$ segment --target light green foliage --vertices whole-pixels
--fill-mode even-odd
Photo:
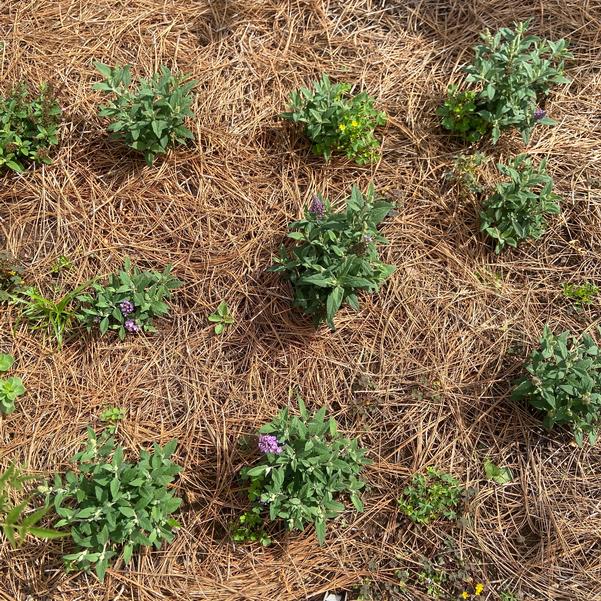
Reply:
[[[487,479],[495,482],[498,484],[505,484],[511,482],[513,478],[511,470],[508,468],[504,468],[497,465],[489,459],[485,459],[484,464],[484,468],[485,474]]]
[[[28,509],[33,496],[23,494],[24,484],[33,481],[35,477],[23,474],[21,469],[12,463],[4,471],[0,472],[0,526],[3,534],[12,546],[16,547],[23,543],[27,536],[32,536],[46,540],[63,537],[68,534],[56,530],[39,526],[40,522],[48,512],[48,508],[42,507],[32,511]]]
[[[556,424],[566,424],[571,426],[578,444],[582,445],[584,435],[587,434],[592,445],[595,441],[601,424],[601,362],[599,358],[599,349],[592,337],[586,334],[579,338],[566,331],[556,336],[546,325],[540,341],[540,347],[532,353],[526,365],[527,376],[520,382],[513,392],[512,398],[516,400],[527,399],[532,406],[545,413],[544,426],[550,429]]]
[[[460,184],[461,188],[474,195],[480,194],[483,190],[479,180],[479,168],[489,160],[487,156],[481,152],[477,151],[471,154],[467,154],[461,153],[456,157],[451,171],[446,174],[446,178],[451,182]]]
[[[260,514],[261,512],[260,508],[256,506],[239,516],[237,526],[232,535],[232,539],[236,542],[243,543],[251,543],[258,542],[263,546],[268,546],[272,543],[270,538],[264,529],[264,521]]]
[[[510,181],[497,184],[495,193],[484,202],[483,209],[480,214],[481,230],[495,241],[495,251],[499,253],[508,246],[517,247],[520,242],[529,239],[538,239],[546,230],[546,215],[560,213],[559,196],[553,192],[553,181],[546,171],[546,160],[542,160],[538,168],[533,167],[531,159],[525,154],[520,154],[512,159],[508,165],[500,163],[496,166],[502,174],[508,177]]]
[[[228,304],[223,300],[219,305],[217,311],[209,315],[208,320],[211,322],[216,324],[214,328],[214,332],[218,335],[222,333],[227,325],[230,325],[234,323],[234,319],[229,310]]]
[[[527,34],[529,22],[515,23],[514,29],[502,28],[493,35],[489,30],[481,35],[482,43],[476,46],[473,63],[465,67],[466,83],[474,89],[459,93],[456,87],[449,87],[449,98],[440,112],[443,117],[443,126],[471,141],[476,141],[487,131],[491,130],[492,140],[495,144],[504,130],[515,128],[521,133],[524,143],[528,143],[535,123],[551,125],[555,122],[545,116],[537,121],[535,114],[538,105],[549,93],[553,86],[570,82],[564,76],[565,60],[572,56],[567,50],[567,43],[563,39],[556,42],[544,40],[537,36]]]
[[[168,265],[162,273],[151,271],[142,271],[132,266],[130,260],[126,259],[122,270],[109,276],[106,284],[92,283],[92,293],[81,294],[77,299],[82,303],[77,316],[89,332],[97,327],[102,335],[111,330],[117,331],[120,339],[124,340],[127,333],[125,323],[130,319],[144,332],[157,332],[152,323],[154,319],[168,314],[169,306],[165,301],[171,298],[173,290],[180,286],[181,282],[171,275],[172,266]],[[124,312],[120,305],[125,302],[134,303],[134,312]]]
[[[270,520],[283,519],[290,530],[303,530],[307,524],[314,523],[318,540],[323,543],[325,539],[326,521],[337,516],[345,510],[345,505],[335,499],[340,494],[349,495],[354,506],[359,512],[364,509],[359,494],[365,483],[358,477],[363,467],[369,463],[356,439],[343,438],[339,433],[334,418],[325,419],[326,409],[322,408],[311,416],[308,412],[303,401],[299,398],[300,417],[290,416],[287,409],[282,410],[272,422],[262,427],[258,432],[276,436],[282,448],[281,453],[265,453],[255,467],[242,469],[242,478],[250,480],[249,499],[255,504],[262,503],[268,508]]]
[[[64,255],[60,255],[56,260],[51,267],[50,272],[53,275],[59,275],[62,271],[70,270],[74,267],[71,261],[68,257]]]
[[[392,204],[375,198],[372,186],[364,198],[358,188],[354,187],[344,212],[332,213],[329,202],[325,200],[323,217],[306,209],[304,219],[290,224],[288,237],[295,241],[289,249],[282,245],[280,254],[271,270],[282,273],[292,284],[294,295],[294,305],[314,318],[316,325],[324,321],[334,330],[334,316],[342,305],[347,304],[354,310],[359,310],[358,292],[364,290],[368,292],[377,292],[380,286],[394,271],[396,267],[381,262],[376,244],[386,244],[386,239],[378,233],[377,227],[391,211]]]
[[[23,283],[23,279],[24,269],[21,263],[8,251],[2,250],[0,253],[0,302],[7,301],[11,299],[11,294],[20,288]]]
[[[0,413],[9,414],[15,410],[15,400],[25,393],[25,388],[20,378],[16,377],[10,377],[6,378],[0,378]],[[9,371],[14,363],[14,357],[8,354],[0,353],[0,373]]]
[[[68,566],[87,571],[94,567],[98,578],[103,581],[106,570],[119,555],[128,564],[134,552],[144,545],[160,548],[162,541],[172,542],[174,536],[173,530],[180,525],[171,516],[180,506],[181,500],[173,496],[168,487],[181,469],[169,459],[176,447],[176,441],[172,441],[162,448],[155,444],[152,453],[142,450],[138,463],[125,462],[123,448],[114,444],[114,429],[110,428],[98,438],[90,428],[86,449],[73,457],[79,470],[66,473],[65,482],[57,475],[49,498],[60,518],[55,527],[69,527],[76,551],[63,557]]]
[[[39,94],[33,95],[25,84],[21,84],[7,98],[0,98],[0,167],[5,166],[17,172],[23,172],[28,162],[51,164],[48,152],[50,147],[58,144],[58,135],[61,118],[61,111],[56,101],[52,87],[45,84],[41,85]]]
[[[582,284],[571,284],[567,283],[563,285],[563,295],[567,298],[573,301],[575,305],[579,307],[586,304],[590,304],[594,302],[599,292],[599,288],[595,285],[589,282],[585,282]]]
[[[94,89],[113,94],[115,98],[100,109],[99,115],[110,119],[109,131],[113,132],[116,138],[121,140],[128,146],[143,154],[147,164],[151,165],[157,155],[166,153],[168,148],[176,144],[182,144],[194,138],[193,134],[185,125],[185,118],[194,116],[190,109],[192,102],[191,91],[198,82],[192,81],[185,82],[186,76],[174,76],[167,67],[161,66],[159,73],[155,73],[151,79],[140,79],[136,88],[131,88],[131,75],[129,66],[112,68],[96,61],[95,66],[105,80],[94,85]]]
[[[441,472],[432,467],[428,467],[425,475],[419,474],[414,475],[410,485],[404,488],[402,496],[398,500],[399,510],[415,523],[424,524],[443,518],[454,521],[457,517],[459,505],[462,501],[464,491],[457,480],[450,475]]]
[[[365,92],[350,97],[351,85],[344,83],[332,84],[326,73],[320,80],[313,83],[313,89],[303,88],[292,93],[290,97],[290,111],[282,114],[283,118],[302,124],[306,135],[312,143],[312,149],[315,154],[329,160],[333,152],[341,152],[358,164],[365,164],[377,159],[380,144],[374,135],[375,128],[386,123],[386,114],[375,109],[373,99]]]
[[[506,590],[507,591],[502,591],[500,594],[500,601],[519,601],[519,597],[514,593]]]
[[[75,307],[77,296],[81,291],[82,287],[67,293],[57,300],[46,298],[37,288],[29,287],[12,296],[12,302],[22,306],[22,315],[29,323],[32,330],[37,331],[42,330],[53,336],[60,348],[62,346],[64,337],[73,327],[76,315]]]
[[[126,413],[124,409],[115,407],[111,407],[104,410],[100,415],[100,421],[110,424],[115,424],[125,418]]]

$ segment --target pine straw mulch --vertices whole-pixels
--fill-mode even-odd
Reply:
[[[490,600],[506,589],[521,591],[525,599],[599,600],[601,576],[601,484],[599,447],[578,449],[566,431],[544,432],[538,417],[508,399],[511,384],[546,322],[557,329],[594,330],[600,319],[597,307],[574,313],[560,293],[562,282],[601,281],[600,254],[601,120],[601,4],[595,0],[524,0],[518,3],[481,0],[370,1],[366,0],[197,0],[4,1],[0,8],[2,90],[21,79],[34,83],[48,79],[58,86],[66,117],[61,146],[53,165],[0,177],[0,239],[26,262],[30,280],[47,291],[69,289],[88,278],[115,270],[128,255],[141,266],[158,269],[171,261],[184,284],[158,334],[119,342],[110,337],[70,339],[61,351],[17,323],[15,311],[1,309],[1,350],[15,353],[28,390],[14,414],[0,419],[1,464],[17,459],[44,476],[64,471],[102,409],[115,404],[128,410],[119,436],[131,451],[177,437],[183,526],[172,545],[137,557],[129,569],[117,564],[102,586],[91,576],[63,573],[60,543],[29,542],[19,551],[0,546],[0,598],[10,600],[299,600],[368,578],[377,583],[395,583],[395,569],[417,568],[420,555],[432,556],[451,533],[461,554],[475,564]],[[532,17],[537,34],[569,38],[575,57],[568,71],[574,82],[553,95],[547,107],[560,125],[537,130],[528,151],[537,158],[548,157],[564,208],[543,239],[497,258],[477,232],[477,205],[443,180],[459,148],[438,130],[434,112],[450,79],[458,79],[479,31]],[[237,442],[290,403],[298,390],[314,408],[326,403],[347,434],[360,437],[371,458],[365,514],[349,512],[330,526],[326,546],[319,547],[312,532],[279,535],[270,549],[234,545],[227,536],[231,523],[246,505],[237,472],[249,459]],[[314,329],[288,307],[289,290],[266,269],[287,228],[316,190],[341,203],[355,183],[365,188],[372,179],[379,191],[397,200],[400,212],[383,227],[390,242],[382,256],[399,268],[380,294],[363,300],[361,313],[341,312],[336,333]],[[148,74],[164,62],[197,78],[194,128],[198,144],[172,153],[151,168],[110,140],[96,111],[94,59],[111,64],[132,63],[137,74]],[[388,115],[381,162],[369,168],[311,157],[303,137],[277,118],[290,91],[325,72],[368,89]],[[461,526],[414,527],[397,515],[395,499],[410,476],[429,464],[451,472],[475,490]],[[226,298],[238,322],[223,337],[213,337],[206,318]],[[512,467],[514,482],[502,487],[483,480],[483,458]],[[48,270],[61,253],[73,259],[75,268],[53,280]],[[509,137],[491,151],[498,159],[522,150],[519,139]],[[412,588],[396,598],[425,599],[424,593]]]

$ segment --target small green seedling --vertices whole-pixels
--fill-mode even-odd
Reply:
[[[494,463],[489,459],[485,459],[484,464],[484,468],[485,474],[487,479],[495,482],[498,484],[506,484],[512,481],[513,478],[511,470],[508,468],[504,468],[500,467]]]
[[[599,288],[595,285],[589,282],[585,282],[579,285],[575,284],[569,284],[567,283],[563,285],[563,296],[573,301],[573,302],[578,308],[586,304],[590,304],[594,302],[599,292]]]
[[[234,319],[229,310],[228,304],[223,300],[219,305],[217,311],[209,315],[208,320],[211,322],[216,324],[214,328],[214,333],[218,335],[224,332],[226,326],[234,323]]]
[[[260,508],[255,506],[251,510],[244,513],[238,518],[238,523],[232,535],[232,539],[236,542],[241,543],[252,543],[257,542],[266,547],[271,545],[271,539],[264,530],[264,521],[260,514]]]
[[[12,413],[15,409],[15,400],[25,393],[25,388],[20,378],[16,377],[0,378],[0,412],[6,414]],[[0,372],[6,372],[11,368],[14,363],[14,356],[7,354],[0,354]]]
[[[100,420],[105,423],[114,424],[124,419],[126,414],[125,410],[117,407],[111,407],[104,410],[100,415]]]
[[[53,276],[58,276],[62,271],[70,270],[74,267],[71,261],[68,257],[64,255],[60,255],[56,260],[51,267],[50,272]]]

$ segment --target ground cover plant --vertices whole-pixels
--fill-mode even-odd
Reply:
[[[53,87],[46,84],[40,84],[39,92],[35,93],[25,83],[21,83],[6,97],[0,97],[0,167],[6,167],[17,172],[23,172],[29,163],[37,163],[48,164],[52,162],[49,153],[51,147],[58,144],[58,136],[61,119],[61,110],[58,104]]]
[[[282,274],[292,285],[294,296],[293,303],[318,324],[325,320],[331,329],[335,329],[334,318],[337,311],[346,303],[354,310],[359,310],[358,292],[362,291],[377,292],[382,284],[393,272],[395,267],[380,261],[377,245],[386,243],[386,239],[379,233],[377,227],[392,210],[393,204],[377,198],[372,186],[365,196],[354,186],[344,211],[334,213],[328,200],[316,195],[305,212],[304,219],[289,224],[289,236],[295,243],[289,248],[282,246],[272,270]]]
[[[10,300],[11,296],[24,282],[23,278],[25,270],[22,264],[9,252],[4,250],[0,252],[0,302],[6,301]]]
[[[385,124],[387,118],[385,113],[376,109],[372,98],[365,92],[350,96],[352,86],[346,83],[332,83],[328,75],[324,73],[320,80],[314,82],[311,89],[305,87],[291,93],[289,101],[291,110],[282,114],[282,117],[303,126],[305,134],[311,142],[313,152],[329,161],[333,153],[339,152],[360,165],[372,162],[377,158],[380,145],[374,134],[375,128]]]
[[[599,292],[599,288],[590,282],[585,282],[581,284],[575,284],[567,283],[563,285],[563,295],[574,303],[578,307],[591,304],[596,300]]]
[[[20,377],[0,377],[0,413],[9,414],[15,410],[15,402],[17,398],[25,393],[25,388]],[[0,352],[0,373],[8,372],[14,364],[14,356]]]
[[[216,311],[209,315],[208,319],[210,323],[215,323],[214,330],[216,335],[222,334],[227,326],[234,323],[234,319],[229,309],[228,304],[223,300],[219,305]]]
[[[544,424],[548,429],[556,425],[567,425],[571,427],[578,445],[582,445],[585,435],[593,445],[601,425],[601,362],[599,358],[599,348],[592,337],[586,333],[579,338],[566,331],[555,336],[546,325],[540,340],[540,347],[533,351],[526,365],[527,375],[513,391],[513,398],[517,400],[526,399],[535,408],[544,413]]]
[[[260,429],[258,447],[263,456],[257,465],[242,470],[242,478],[249,481],[249,499],[251,503],[264,505],[270,520],[283,519],[289,530],[304,530],[307,524],[314,524],[317,537],[320,543],[325,543],[326,521],[336,517],[345,510],[345,505],[337,498],[342,494],[348,495],[357,512],[364,508],[359,494],[365,483],[359,477],[363,467],[369,463],[357,440],[342,437],[333,418],[325,419],[326,407],[310,415],[302,399],[298,398],[300,416],[292,416],[285,407],[274,420]]]
[[[130,66],[112,67],[96,62],[95,67],[105,79],[94,85],[94,89],[111,94],[115,97],[100,109],[99,115],[110,119],[108,128],[115,138],[123,141],[126,145],[143,154],[144,158],[148,165],[152,165],[157,155],[165,154],[170,147],[179,144],[184,144],[195,137],[185,124],[187,118],[194,116],[191,110],[192,98],[190,94],[196,83],[183,75],[173,75],[169,68],[161,66],[160,71],[148,79],[140,79],[137,83],[137,87],[132,88]]]
[[[64,480],[57,475],[47,497],[60,518],[54,526],[58,528],[69,528],[76,551],[63,556],[67,566],[73,569],[94,570],[100,581],[104,580],[107,568],[120,556],[127,565],[138,548],[153,546],[158,549],[164,541],[170,543],[179,524],[171,515],[179,508],[181,501],[168,489],[181,469],[170,459],[176,447],[176,441],[172,441],[162,448],[155,444],[152,452],[141,451],[139,461],[132,463],[125,460],[125,448],[115,445],[115,428],[108,428],[98,437],[90,427],[86,448],[73,457],[79,470],[67,472]]]
[[[528,34],[529,21],[514,24],[514,28],[502,27],[494,34],[487,30],[481,35],[482,43],[474,47],[474,61],[463,69],[467,75],[465,84],[476,89],[462,90],[456,85],[449,87],[447,99],[439,110],[443,127],[471,142],[477,141],[489,131],[494,144],[505,130],[515,127],[521,134],[527,144],[536,123],[551,125],[555,124],[539,106],[553,87],[571,81],[564,76],[565,61],[572,56],[568,51],[566,40],[552,41]]]
[[[480,228],[495,242],[495,250],[498,254],[507,247],[516,247],[522,242],[529,239],[538,239],[545,232],[547,215],[560,213],[559,196],[553,192],[553,181],[546,171],[547,160],[541,161],[537,168],[533,166],[531,158],[524,153],[512,158],[507,164],[497,163],[500,173],[508,177],[509,181],[497,184],[495,192],[483,203],[483,208],[480,214]]]
[[[116,331],[120,339],[124,340],[127,334],[136,334],[142,332],[155,332],[154,319],[169,314],[169,305],[165,302],[171,298],[173,290],[180,286],[181,282],[171,275],[172,266],[168,265],[161,273],[152,271],[143,271],[133,265],[127,258],[121,271],[109,275],[106,284],[95,282],[91,285],[92,291],[78,295],[78,300],[81,305],[76,316],[89,332],[97,328],[102,335],[111,330]]]

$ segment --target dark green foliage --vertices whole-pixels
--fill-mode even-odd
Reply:
[[[5,166],[17,172],[23,172],[28,162],[50,164],[51,160],[48,154],[50,147],[58,144],[58,135],[61,118],[61,111],[55,97],[53,88],[45,83],[40,86],[39,94],[32,94],[26,84],[20,84],[7,98],[0,98],[0,167]]]
[[[473,63],[465,67],[466,84],[474,88],[460,93],[455,86],[449,88],[449,98],[439,112],[443,117],[443,126],[470,141],[477,141],[487,130],[491,132],[493,144],[497,142],[502,131],[516,127],[527,144],[536,123],[551,125],[555,122],[542,114],[537,117],[536,112],[540,102],[547,96],[553,86],[570,82],[563,76],[566,59],[571,57],[564,39],[554,42],[527,34],[529,22],[516,23],[514,29],[502,28],[494,35],[489,31],[481,34],[482,43],[476,46]]]
[[[25,388],[20,377],[9,377],[7,378],[0,378],[0,413],[9,414],[15,410],[15,400],[25,393]],[[0,353],[0,373],[7,372],[12,366],[14,362],[14,357],[8,354]]]
[[[444,128],[458,135],[469,142],[475,142],[488,132],[490,126],[478,112],[476,104],[477,97],[477,93],[473,91],[468,91],[460,92],[457,85],[450,85],[448,91],[447,98],[442,106],[437,111],[438,115],[442,117],[441,121]]]
[[[375,110],[373,99],[365,92],[350,97],[351,85],[344,83],[332,84],[326,73],[319,81],[314,82],[313,89],[303,88],[292,93],[290,97],[290,111],[282,114],[283,118],[302,124],[306,135],[312,143],[312,149],[315,154],[329,160],[333,152],[341,152],[358,164],[370,163],[377,158],[380,144],[374,135],[375,128],[386,123],[386,113]]]
[[[157,155],[166,153],[168,148],[176,144],[182,144],[194,138],[193,134],[185,125],[185,118],[194,116],[190,109],[192,102],[191,91],[197,83],[194,81],[185,82],[186,76],[174,76],[167,67],[161,66],[159,73],[155,73],[151,79],[140,79],[136,88],[131,89],[131,75],[129,66],[112,68],[96,61],[95,66],[105,79],[94,85],[94,89],[113,94],[115,98],[100,109],[100,116],[110,118],[109,131],[113,132],[116,138],[123,141],[126,145],[143,154],[147,164],[151,165]]]
[[[425,475],[419,474],[414,475],[410,485],[404,488],[402,497],[398,499],[399,509],[410,519],[415,523],[424,524],[443,518],[454,521],[457,517],[459,505],[462,501],[464,491],[457,480],[450,475],[442,473],[432,467],[428,467]]]
[[[597,286],[589,282],[585,282],[582,284],[569,284],[567,283],[563,285],[563,295],[567,298],[573,301],[576,306],[579,307],[583,305],[593,303],[599,292],[599,290]]]
[[[587,434],[592,445],[595,441],[601,424],[601,362],[599,358],[599,348],[591,336],[585,334],[579,339],[566,331],[557,336],[545,325],[539,348],[532,353],[526,365],[528,374],[513,391],[512,398],[517,400],[526,399],[535,408],[545,413],[544,424],[550,430],[555,424],[571,426],[578,444],[582,444],[584,435]]]
[[[287,409],[282,410],[272,422],[262,427],[258,432],[275,436],[281,446],[281,453],[265,453],[255,467],[242,469],[242,478],[250,480],[249,498],[254,504],[261,503],[269,510],[269,520],[284,519],[288,529],[304,530],[307,524],[314,524],[318,539],[322,544],[325,539],[326,520],[337,517],[345,509],[345,505],[335,499],[341,494],[349,495],[354,506],[359,512],[364,509],[359,494],[365,483],[358,477],[363,467],[369,463],[356,439],[346,439],[339,434],[334,419],[325,420],[326,409],[322,408],[311,417],[302,401],[299,397],[300,417],[290,416]]]
[[[480,214],[481,230],[495,240],[495,251],[499,254],[506,246],[517,247],[520,242],[529,239],[538,239],[546,230],[546,215],[560,213],[559,196],[552,192],[553,181],[546,171],[546,160],[542,160],[538,168],[533,168],[531,159],[524,153],[514,158],[506,165],[500,163],[496,166],[502,174],[510,178],[510,181],[497,184],[495,193],[484,202],[483,209]]]
[[[136,328],[144,332],[157,332],[152,323],[154,319],[168,314],[169,306],[165,301],[171,298],[172,291],[180,286],[181,282],[171,275],[172,266],[168,265],[162,273],[151,271],[141,271],[136,266],[132,268],[130,260],[126,259],[122,270],[109,276],[106,284],[92,283],[93,293],[79,295],[78,299],[82,305],[77,316],[89,332],[97,327],[102,335],[111,329],[117,331],[120,339],[124,340],[127,333],[138,330],[127,329],[126,322],[133,322]],[[123,303],[134,305],[130,313],[123,308]]]
[[[76,551],[63,557],[69,567],[89,571],[93,566],[98,577],[102,582],[107,568],[121,555],[127,565],[134,552],[143,546],[153,546],[158,549],[163,541],[172,542],[174,535],[172,530],[180,525],[171,516],[180,506],[181,500],[173,496],[168,487],[181,469],[169,459],[178,444],[173,440],[163,448],[154,444],[152,453],[142,450],[138,463],[125,462],[123,448],[114,444],[114,429],[110,428],[98,438],[90,428],[86,449],[75,455],[74,460],[78,466],[77,472],[67,472],[64,483],[57,475],[49,497],[60,519],[55,527],[69,527]]]
[[[0,302],[7,301],[11,299],[11,294],[20,288],[23,283],[24,267],[9,251],[0,251]]]
[[[250,543],[259,542],[263,546],[268,546],[272,543],[270,538],[264,529],[264,520],[261,516],[261,511],[259,507],[255,505],[251,510],[244,513],[238,518],[238,523],[232,535],[232,539],[236,542],[243,543]]]
[[[372,186],[365,198],[358,189],[354,186],[345,211],[332,213],[329,202],[317,199],[323,208],[323,215],[306,209],[304,219],[290,224],[288,237],[295,241],[289,249],[281,247],[280,254],[271,270],[282,273],[292,284],[294,295],[294,305],[315,319],[316,325],[324,321],[334,330],[334,315],[345,302],[354,310],[358,310],[359,304],[357,295],[358,291],[377,292],[380,286],[393,272],[396,267],[381,262],[376,246],[387,242],[379,233],[376,226],[388,215],[392,208],[390,203],[375,199]]]
[[[23,495],[24,484],[36,480],[33,476],[24,475],[16,465],[11,464],[4,471],[0,472],[0,525],[3,534],[12,546],[16,547],[23,543],[28,535],[46,540],[67,536],[67,534],[56,530],[39,526],[40,522],[48,512],[48,507],[41,507],[32,511],[28,509],[32,499],[31,495]]]

